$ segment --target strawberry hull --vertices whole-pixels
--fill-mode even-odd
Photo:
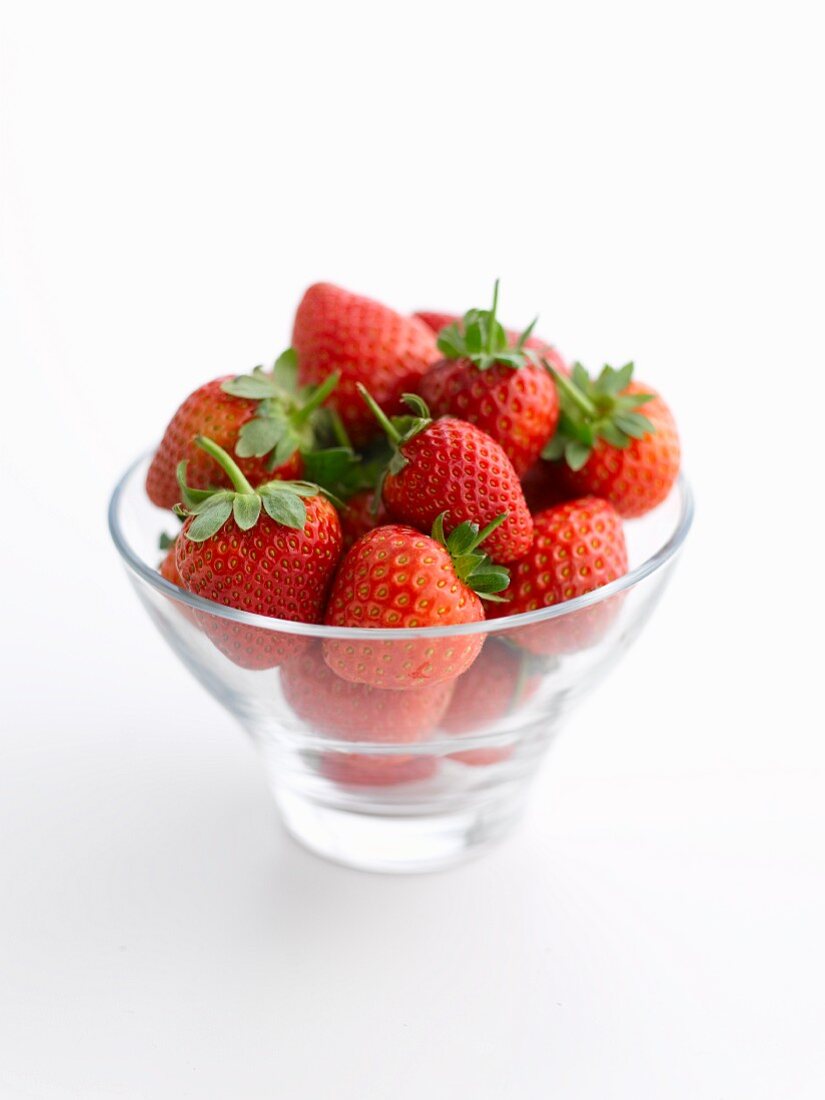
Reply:
[[[646,514],[665,500],[674,485],[680,467],[680,444],[677,428],[672,413],[660,396],[655,395],[653,399],[638,408],[656,429],[640,439],[631,439],[627,447],[621,450],[598,439],[589,458],[582,468],[575,471],[561,464],[565,486],[571,495],[593,494],[609,501],[624,518],[636,518]],[[623,393],[655,393],[652,388],[634,381]]]
[[[535,336],[531,336],[525,342],[524,346],[537,352],[558,370],[565,374],[569,374],[569,367],[563,357],[554,346]],[[437,335],[444,327],[461,322],[461,315],[429,311],[418,311],[413,316],[422,321]],[[509,344],[514,344],[518,342],[520,334],[517,330],[505,329]]]
[[[258,402],[225,393],[221,386],[234,376],[224,376],[206,384],[188,396],[172,418],[147,473],[146,490],[151,501],[158,507],[171,508],[182,499],[177,479],[177,466],[184,459],[187,463],[187,480],[192,489],[205,489],[211,486],[229,487],[230,480],[217,462],[194,444],[196,435],[207,435],[228,452],[234,452],[241,429],[256,416]],[[238,465],[245,476],[254,484],[278,478],[288,480],[300,477],[302,466],[301,456],[296,453],[279,467],[271,472],[265,459],[259,457],[237,458]]]

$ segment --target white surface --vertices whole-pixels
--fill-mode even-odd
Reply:
[[[825,1085],[821,1033],[825,902],[821,677],[823,175],[818,138],[823,87],[814,5],[695,4],[682,13],[661,5],[572,4],[537,27],[526,4],[394,7],[352,4],[278,14],[275,6],[24,4],[6,4],[0,70],[2,465],[3,732],[0,749],[0,1096],[16,1098],[268,1097],[411,1098],[821,1098]],[[522,832],[481,862],[438,876],[397,881],[351,873],[306,856],[283,836],[253,753],[227,716],[174,664],[129,591],[104,530],[105,497],[122,466],[159,433],[178,399],[203,379],[269,359],[288,341],[290,312],[307,282],[327,277],[405,308],[458,308],[485,300],[494,275],[502,276],[505,317],[520,324],[541,310],[540,331],[589,364],[632,357],[677,409],[700,508],[696,528],[671,590],[623,668],[575,716],[543,770]]]

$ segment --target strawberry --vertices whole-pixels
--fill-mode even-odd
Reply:
[[[478,426],[500,444],[520,477],[537,460],[542,449],[555,430],[559,415],[559,401],[553,379],[527,348],[530,328],[511,343],[504,329],[497,320],[498,283],[496,281],[491,311],[471,310],[458,322],[443,329],[439,335],[438,346],[445,357],[425,374],[418,385],[418,392],[436,416],[454,415]]]
[[[477,548],[504,518],[500,516],[480,532],[476,524],[464,523],[445,538],[442,515],[435,520],[431,537],[409,527],[398,525],[381,526],[361,537],[344,557],[334,581],[324,620],[330,626],[371,629],[419,628],[481,622],[485,617],[480,597],[492,602],[508,583],[507,570],[491,564]],[[332,670],[346,680],[386,688],[407,689],[454,679],[469,667],[479,653],[484,637],[475,635],[401,640],[326,639],[324,645],[325,660]]]
[[[520,480],[529,511],[533,515],[557,504],[575,498],[578,494],[571,492],[566,482],[563,464],[556,462],[550,462],[539,459]]]
[[[309,287],[299,305],[294,322],[293,344],[298,356],[301,382],[318,384],[332,371],[340,372],[341,379],[333,403],[356,444],[363,444],[374,432],[374,424],[358,398],[355,385],[360,382],[369,384],[380,406],[390,415],[400,412],[402,393],[415,389],[418,378],[439,357],[434,334],[421,320],[401,315],[379,303],[329,284],[320,283]]]
[[[554,506],[534,517],[535,535],[531,551],[512,567],[512,580],[508,590],[509,602],[490,608],[491,617],[529,612],[559,604],[586,594],[623,576],[629,567],[621,519],[612,504],[594,497],[587,497]],[[554,654],[573,652],[595,643],[609,626],[620,605],[620,595],[548,622],[522,627],[513,633],[513,640],[533,653]]]
[[[437,757],[430,755],[371,755],[352,753],[329,752],[322,755],[320,767],[321,775],[342,786],[393,786],[428,779],[435,775],[438,765]]]
[[[544,664],[530,654],[505,640],[493,637],[487,639],[478,660],[456,682],[449,707],[441,722],[441,729],[453,735],[473,734],[519,710],[538,688]],[[450,758],[471,766],[485,766],[499,763],[512,755],[515,746],[511,744],[493,745],[450,754]]]
[[[447,732],[455,735],[472,733],[509,715],[519,709],[537,691],[545,663],[516,645],[498,637],[489,637],[478,659],[456,682],[449,706],[440,726]]]
[[[485,551],[496,561],[514,561],[528,551],[532,538],[532,522],[517,475],[502,448],[482,430],[465,421],[449,417],[432,421],[425,403],[415,395],[405,395],[405,401],[418,415],[388,420],[363,386],[360,391],[383,428],[395,451],[387,467],[381,488],[382,498],[390,516],[400,522],[428,531],[441,513],[448,513],[449,531],[468,521],[487,525],[499,515],[506,517],[490,536]]]
[[[456,323],[461,319],[460,315],[435,311],[417,311],[412,315],[416,318],[424,322],[434,333],[438,334],[443,328]]]
[[[380,497],[376,500],[375,489],[363,489],[348,499],[340,514],[344,546],[347,551],[362,535],[375,528],[384,525],[388,522],[387,511]]]
[[[315,731],[347,740],[383,743],[403,743],[421,740],[435,728],[448,705],[452,691],[452,682],[429,684],[408,691],[385,689],[345,680],[332,673],[324,661],[321,642],[313,642],[299,655],[281,668],[281,686],[285,699],[295,714]]]
[[[211,440],[198,436],[197,445],[207,451],[228,476],[234,490],[197,491],[186,484],[186,463],[182,463],[179,473],[184,506],[179,512],[187,517],[176,543],[176,563],[183,587],[194,594],[227,607],[295,622],[320,623],[328,590],[342,550],[341,527],[334,506],[320,494],[318,487],[305,482],[269,481],[254,490],[230,456]],[[307,643],[303,638],[238,623],[199,610],[199,622],[212,641],[231,661],[247,669],[272,668]]]
[[[633,364],[629,363],[619,370],[606,366],[597,379],[591,380],[584,368],[577,362],[569,379],[554,371],[561,398],[562,412],[558,431],[542,454],[550,460],[565,459],[561,475],[571,495],[596,495],[610,501],[624,518],[640,517],[666,499],[678,475],[680,463],[680,446],[676,425],[669,408],[655,391],[632,380]]]
[[[159,566],[158,570],[163,577],[172,584],[178,587],[183,587],[176,561],[176,539],[170,538],[167,534],[162,534],[160,540],[160,549],[167,551]]]
[[[183,402],[169,423],[147,474],[146,487],[149,498],[159,507],[172,508],[179,500],[177,468],[180,461],[187,460],[190,487],[203,490],[211,485],[229,487],[229,479],[218,463],[194,444],[198,435],[210,437],[223,449],[235,452],[242,474],[254,484],[278,478],[287,480],[300,476],[302,469],[300,448],[310,448],[314,443],[313,414],[335,386],[338,378],[331,376],[315,389],[297,390],[297,363],[294,352],[290,349],[279,357],[270,373],[258,367],[249,375],[221,377],[200,387]]]
[[[532,335],[525,340],[524,347],[539,352],[542,357],[547,359],[555,368],[565,374],[569,374],[569,367],[557,349],[540,338]],[[462,319],[461,315],[429,311],[418,311],[413,316],[423,321],[434,333],[439,334],[443,328],[461,323]],[[508,344],[512,345],[518,342],[520,335],[516,330],[504,329]]]
[[[176,556],[176,539],[172,539],[167,534],[162,534],[160,540],[160,549],[165,550],[166,553],[157,570],[165,580],[179,588],[184,588],[177,565]],[[197,612],[183,603],[176,600],[170,600],[179,614],[188,621],[198,626]]]

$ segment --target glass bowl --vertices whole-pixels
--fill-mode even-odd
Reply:
[[[344,629],[287,622],[227,608],[192,595],[166,581],[157,571],[159,535],[175,521],[150,503],[144,491],[147,455],[129,467],[110,498],[109,529],[138,596],[166,641],[195,677],[240,721],[257,746],[287,830],[313,852],[349,866],[374,871],[424,871],[459,862],[503,836],[517,820],[540,761],[571,707],[613,667],[643,628],[662,593],[692,523],[692,493],[682,476],[665,503],[643,518],[625,523],[631,569],[626,576],[585,596],[552,608],[460,627],[396,630]],[[377,666],[411,673],[417,686],[406,689],[376,687],[342,678],[332,670]]]

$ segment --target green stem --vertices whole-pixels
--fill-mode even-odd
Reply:
[[[542,358],[542,363],[554,379],[557,385],[572,402],[587,416],[596,419],[599,414],[598,410],[591,400],[566,376],[562,374],[549,364],[546,359]]]
[[[356,388],[372,412],[379,424],[383,429],[390,440],[396,447],[400,445],[402,439],[401,435],[388,418],[365,387],[361,383],[357,383]]]
[[[496,529],[507,519],[507,513],[502,513],[480,530],[467,554],[477,547]]]
[[[339,413],[334,407],[327,410],[333,435],[337,443],[342,447],[352,450],[352,444]]]
[[[336,387],[340,378],[340,372],[336,371],[329,375],[322,384],[318,387],[307,401],[293,416],[293,423],[297,426],[305,424],[314,411],[321,405]]]
[[[195,439],[195,443],[205,452],[217,462],[227,475],[236,491],[249,494],[254,493],[254,489],[244,475],[237,464],[227,452],[208,437],[198,435]]]
[[[494,285],[493,301],[491,310],[491,314],[487,334],[487,345],[486,350],[488,354],[494,354],[493,339],[493,335],[495,330],[499,289],[499,279],[496,279]]]

